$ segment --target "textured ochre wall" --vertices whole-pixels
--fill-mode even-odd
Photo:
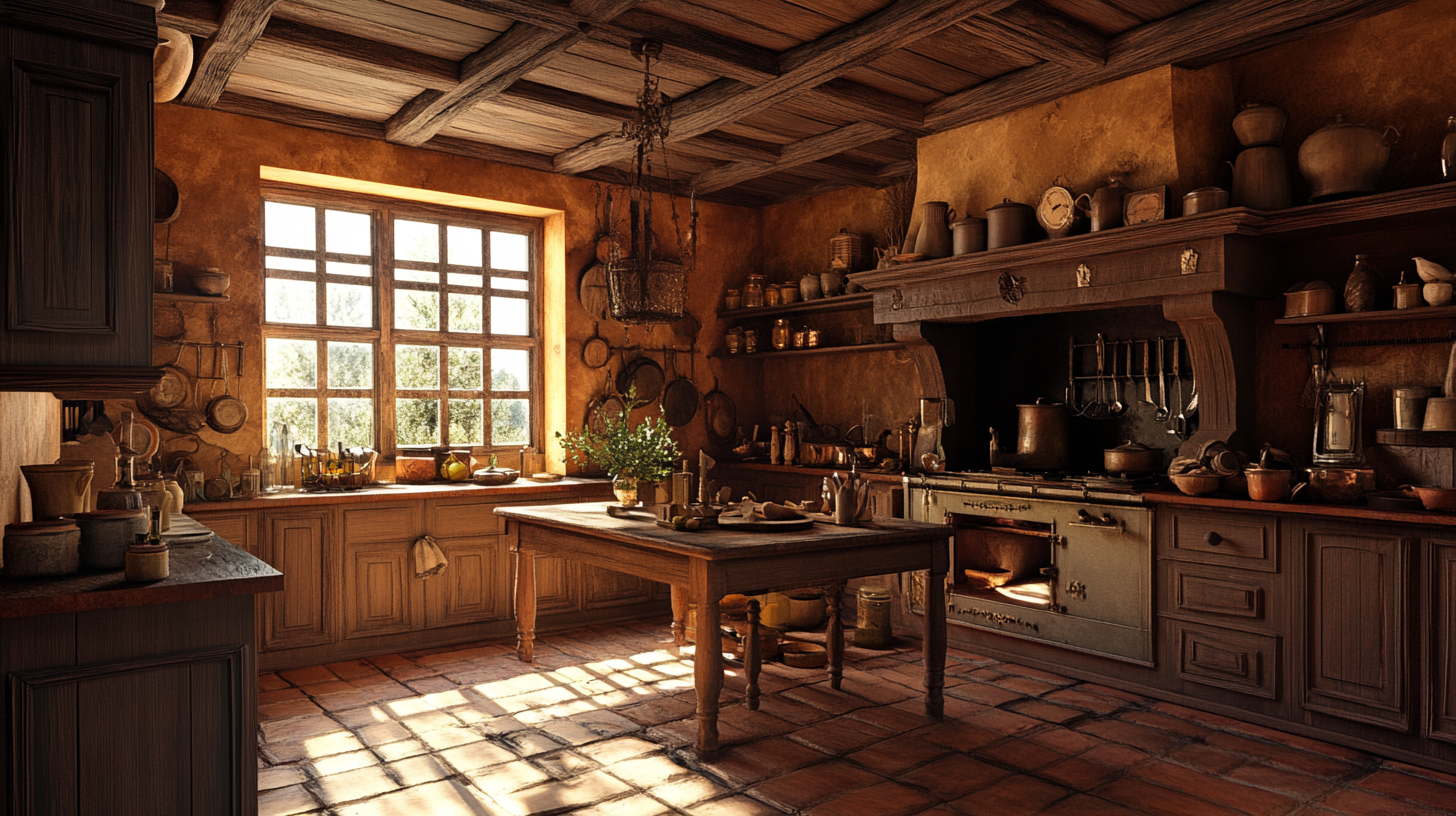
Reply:
[[[48,393],[0,392],[0,525],[30,519],[29,495],[19,468],[23,465],[55,462],[59,456],[60,424],[60,401]]]
[[[222,450],[231,452],[231,465],[262,447],[261,315],[261,221],[259,167],[267,166],[525,204],[564,212],[560,233],[564,234],[565,346],[548,350],[566,361],[565,425],[579,425],[585,404],[602,389],[602,372],[587,370],[580,362],[581,345],[594,329],[576,294],[579,275],[594,261],[595,195],[592,182],[365,139],[342,136],[255,119],[169,104],[156,107],[156,164],[176,181],[182,198],[181,213],[170,229],[170,255],[181,278],[198,267],[217,266],[232,275],[231,302],[223,305],[180,304],[187,318],[188,340],[246,341],[250,360],[238,392],[251,408],[249,423],[237,434],[221,435],[206,428],[198,434],[204,450],[199,456],[211,473]],[[702,356],[717,339],[714,314],[723,278],[757,265],[758,215],[752,210],[700,202],[699,265],[689,287],[688,310],[705,325],[697,338],[696,380],[704,391],[711,386],[711,370]],[[602,332],[612,342],[651,346],[688,345],[668,328],[623,330],[619,325],[603,323]],[[681,447],[692,452],[702,445],[706,435],[700,417],[677,433]],[[167,253],[168,228],[157,229],[156,254]],[[159,346],[156,362],[171,362]],[[168,445],[185,444],[168,433]]]

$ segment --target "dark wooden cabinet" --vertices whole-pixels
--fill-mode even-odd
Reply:
[[[284,574],[284,591],[270,595],[264,602],[262,649],[283,649],[325,644],[335,640],[335,577],[338,573],[334,549],[328,543],[328,511],[317,510],[265,516],[267,535],[262,559]]]
[[[0,0],[0,108],[7,125],[0,134],[0,186],[9,198],[0,210],[0,315],[0,386],[5,390],[60,390],[69,376],[76,391],[145,378],[151,364],[152,52],[157,40],[153,9],[142,5],[94,0]],[[25,370],[37,366],[50,367],[42,373]]]
[[[1378,526],[1307,520],[1299,524],[1296,539],[1303,563],[1300,578],[1303,617],[1300,622],[1302,705],[1305,710],[1405,732],[1411,729],[1409,594],[1411,540],[1399,534],[1381,532]]]
[[[1430,685],[1427,696],[1429,716],[1425,736],[1448,743],[1456,743],[1456,539],[1429,539],[1425,542],[1426,570],[1428,577],[1429,602],[1421,605],[1428,615],[1429,651],[1426,664],[1429,668]]]

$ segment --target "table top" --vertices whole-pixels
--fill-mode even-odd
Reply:
[[[815,523],[811,529],[788,532],[739,532],[710,527],[694,532],[678,531],[656,525],[652,512],[637,507],[626,519],[608,515],[606,502],[500,507],[494,513],[517,521],[570,531],[685,556],[710,560],[730,559],[945,539],[951,536],[950,526],[894,519],[878,519],[858,527],[842,527],[829,523]]]
[[[123,571],[87,572],[53,578],[21,579],[0,579],[0,618],[16,618],[168,603],[283,590],[283,575],[264,562],[215,535],[208,542],[172,546],[169,555],[169,578],[151,583],[128,583]],[[179,513],[172,518],[176,533],[191,532],[193,527],[203,528]]]

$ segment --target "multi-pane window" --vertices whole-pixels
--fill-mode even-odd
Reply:
[[[264,195],[266,380],[268,421],[292,424],[297,439],[319,446],[370,445],[389,453],[401,446],[445,444],[487,449],[535,444],[538,381],[537,294],[538,221],[354,198],[322,202],[281,193]]]

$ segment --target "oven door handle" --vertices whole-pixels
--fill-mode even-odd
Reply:
[[[1079,510],[1076,520],[1067,522],[1067,526],[1107,530],[1114,530],[1121,533],[1126,531],[1126,526],[1123,521],[1113,518],[1110,513],[1104,512],[1100,519],[1093,516],[1085,510]]]

